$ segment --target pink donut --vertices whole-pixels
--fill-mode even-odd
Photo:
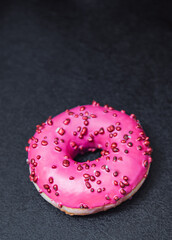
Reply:
[[[29,145],[25,148],[28,153],[28,162],[30,170],[30,179],[33,183],[43,198],[56,207],[70,215],[86,215],[109,209],[118,205],[122,202],[131,197],[140,187],[147,176],[152,159],[150,155],[152,151],[149,140],[146,136],[139,122],[136,118],[134,114],[128,115],[123,110],[119,111],[107,106],[101,107],[97,102],[93,101],[92,105],[79,106],[64,112],[53,118],[49,117],[47,121],[37,126],[35,135],[28,141]],[[87,151],[94,151],[97,149],[102,149],[100,158],[94,160],[81,163],[74,160],[75,156],[80,153],[82,154]]]

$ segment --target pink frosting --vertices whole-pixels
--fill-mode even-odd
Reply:
[[[28,152],[28,162],[30,169],[30,180],[37,184],[41,192],[43,192],[53,201],[62,206],[74,208],[93,208],[108,204],[114,203],[127,194],[131,192],[146,175],[149,165],[152,160],[150,156],[152,150],[149,145],[149,141],[134,114],[128,115],[123,111],[117,111],[106,105],[102,107],[94,101],[92,105],[79,106],[66,111],[51,119],[51,116],[44,124],[38,125],[35,135],[29,141],[29,147],[25,147]],[[95,151],[95,149],[102,149],[100,158],[82,163],[74,161],[74,157],[79,153],[83,153],[86,151]]]

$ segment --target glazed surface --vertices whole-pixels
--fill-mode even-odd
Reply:
[[[35,135],[29,141],[29,147],[25,147],[28,152],[28,162],[30,169],[30,180],[36,183],[41,192],[45,193],[59,208],[63,206],[74,208],[93,208],[109,204],[113,204],[133,190],[146,175],[147,170],[152,160],[150,156],[152,150],[149,145],[149,140],[146,136],[139,122],[132,113],[129,117],[124,111],[117,111],[106,105],[102,107],[94,101],[92,105],[79,106],[64,112],[53,118],[49,118],[45,123],[38,125]],[[74,161],[75,156],[79,153],[83,153],[87,151],[94,151],[97,149],[102,149],[100,158],[82,163]]]

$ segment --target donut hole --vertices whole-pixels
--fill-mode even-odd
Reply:
[[[97,149],[94,151],[89,151],[89,150],[84,153],[81,153],[81,152],[76,155],[78,156],[75,156],[74,161],[79,162],[86,162],[87,160],[91,161],[95,161],[94,160],[101,157],[101,153],[102,149]]]

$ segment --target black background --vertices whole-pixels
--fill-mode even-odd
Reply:
[[[109,240],[142,239],[170,239],[171,227],[170,202],[171,178],[170,174],[172,149],[171,145],[172,139],[171,128],[172,108],[172,22],[170,1],[129,1],[103,0],[37,1],[6,1],[0,3],[0,100],[0,124],[1,128],[0,141],[0,239],[73,239],[78,240],[83,239],[98,240],[105,239]],[[149,176],[144,184],[132,200],[124,203],[115,209],[85,217],[71,217],[59,211],[42,199],[30,181],[28,167],[25,161],[27,157],[25,147],[29,138],[34,134],[36,124],[43,122],[50,115],[54,116],[68,108],[84,104],[91,104],[93,98],[102,105],[107,104],[119,110],[124,109],[128,113],[135,113],[150,138],[153,149],[153,161]]]

